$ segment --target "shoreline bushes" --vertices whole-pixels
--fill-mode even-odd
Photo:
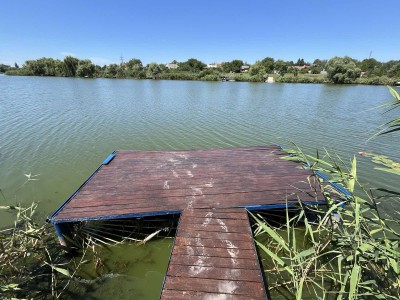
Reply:
[[[239,60],[214,64],[208,66],[199,60],[192,58],[183,63],[175,61],[166,65],[153,62],[144,66],[140,59],[135,58],[119,64],[111,64],[102,66],[96,65],[87,59],[79,59],[68,55],[63,61],[44,57],[39,59],[26,61],[21,68],[16,63],[14,67],[1,64],[0,72],[14,76],[48,76],[94,78],[120,78],[143,79],[188,80],[217,81],[227,77],[242,82],[264,82],[268,76],[273,76],[276,82],[293,83],[318,83],[385,85],[394,85],[400,82],[400,61],[390,61],[386,63],[379,62],[373,59],[366,59],[362,61],[358,61],[349,57],[335,57],[329,60],[316,59],[313,64],[304,62],[304,59],[299,59],[296,64],[292,61],[275,60],[268,57],[251,65]]]

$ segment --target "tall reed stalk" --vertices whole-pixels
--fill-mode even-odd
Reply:
[[[63,287],[71,277],[69,270],[65,265],[66,259],[62,255],[62,248],[56,243],[52,229],[45,224],[39,224],[34,220],[34,216],[37,204],[33,203],[28,207],[24,208],[17,206],[1,206],[0,209],[4,210],[8,210],[16,214],[13,226],[0,230],[0,289],[2,298],[10,299],[15,298],[43,299],[58,298]]]
[[[318,152],[315,156],[306,155],[295,144],[292,149],[286,149],[288,154],[284,159],[302,162],[313,170],[327,174],[333,181],[340,184],[353,194],[349,196],[336,191],[320,179],[320,186],[326,198],[326,205],[305,205],[299,197],[297,205],[287,205],[285,222],[279,226],[274,225],[260,214],[251,214],[256,224],[255,234],[258,247],[263,252],[267,262],[266,275],[270,292],[288,299],[400,299],[400,212],[396,210],[388,212],[381,208],[381,203],[385,201],[397,201],[395,207],[400,207],[399,192],[382,189],[368,190],[357,180],[357,162],[355,157],[350,164],[346,164],[341,158],[325,150],[322,155]],[[371,156],[377,162],[387,167],[385,171],[399,176],[397,163],[385,157]],[[385,124],[379,135],[391,133],[399,130],[399,118]],[[397,92],[391,88],[391,93],[396,99],[386,107],[396,108],[400,106],[400,98]]]

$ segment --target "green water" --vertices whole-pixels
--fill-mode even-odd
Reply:
[[[308,152],[325,147],[334,150],[346,160],[350,160],[359,150],[371,150],[398,160],[400,152],[398,145],[398,136],[388,136],[368,141],[379,125],[394,117],[396,112],[384,114],[379,110],[373,108],[392,99],[387,87],[375,86],[345,86],[323,85],[205,82],[95,79],[20,77],[0,76],[0,171],[1,205],[27,204],[33,201],[39,201],[39,219],[44,220],[71,195],[74,191],[114,149],[145,150],[164,150],[227,147],[296,143]],[[126,278],[117,280],[119,287],[114,288],[123,294],[136,281],[158,295],[163,276],[158,266],[166,266],[167,255],[163,263],[150,263],[159,273],[156,281],[146,279],[152,271],[144,264]],[[360,180],[372,186],[398,189],[398,179],[394,176],[370,170],[372,166],[367,158],[359,157],[358,171]],[[3,211],[0,216],[0,227],[12,223],[13,215]],[[96,297],[100,298],[114,285],[111,281],[109,286],[102,286]],[[134,247],[126,246],[123,254],[138,250]],[[142,274],[135,279],[134,273]],[[389,208],[391,203],[383,203]]]
[[[168,265],[168,260],[172,249],[173,239],[156,240],[142,245],[129,244],[131,245],[121,245],[104,248],[99,248],[99,256],[103,258],[102,263],[102,267],[96,269],[93,264],[93,260],[89,258],[89,262],[83,266],[82,271],[78,273],[79,278],[83,278],[86,282],[73,283],[70,289],[74,294],[69,296],[74,299],[158,299],[161,292],[161,288]]]

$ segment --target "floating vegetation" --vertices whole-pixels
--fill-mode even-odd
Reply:
[[[398,175],[400,175],[400,163],[393,160],[388,157],[388,156],[376,154],[372,152],[363,152],[363,156],[368,157],[370,158],[373,163],[383,166],[384,167],[374,167],[374,169]]]

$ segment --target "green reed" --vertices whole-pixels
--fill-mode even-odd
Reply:
[[[386,211],[380,207],[383,201],[396,202],[395,207],[400,207],[400,191],[384,189],[367,189],[357,180],[357,161],[355,157],[350,163],[346,163],[338,156],[330,153],[326,150],[321,154],[318,150],[315,156],[304,154],[295,144],[292,149],[285,149],[288,155],[284,159],[300,162],[306,167],[329,176],[332,182],[338,183],[349,191],[351,195],[344,194],[319,179],[319,184],[326,200],[326,205],[305,205],[298,196],[298,203],[287,205],[285,223],[275,227],[259,214],[251,214],[256,223],[255,236],[263,236],[265,241],[255,240],[258,246],[266,255],[270,267],[265,271],[270,291],[287,299],[400,299],[400,214],[398,210]],[[361,153],[383,167],[374,168],[389,173],[393,176],[399,176],[399,163],[386,157],[371,153]],[[380,130],[375,136],[394,133],[400,130],[400,119],[396,118],[382,125]],[[380,107],[395,109],[400,108],[400,97],[396,90],[388,87],[395,100]]]
[[[271,268],[266,271],[270,291],[282,294],[288,299],[303,299],[307,297],[311,299],[398,299],[400,294],[400,251],[399,247],[400,233],[400,211],[394,211],[389,214],[381,210],[374,192],[366,190],[357,179],[356,170],[357,160],[353,159],[349,167],[337,156],[332,155],[326,150],[322,156],[318,153],[314,156],[306,155],[298,148],[286,149],[289,155],[284,158],[305,163],[313,170],[329,174],[332,179],[354,194],[350,196],[340,194],[321,180],[319,182],[327,201],[327,205],[305,205],[299,197],[296,205],[286,206],[286,223],[278,227],[270,225],[261,215],[252,215],[257,225],[255,236],[263,235],[268,236],[265,243],[256,240],[258,247],[267,255]]]

